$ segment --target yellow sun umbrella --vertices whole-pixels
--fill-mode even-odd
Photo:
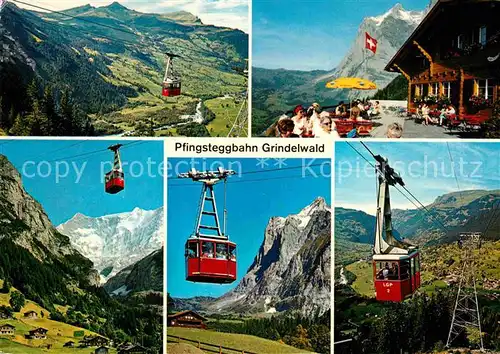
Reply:
[[[377,85],[371,81],[365,79],[357,78],[353,78],[343,77],[334,80],[326,84],[326,88],[335,89],[349,89],[368,90],[372,90],[377,89]]]

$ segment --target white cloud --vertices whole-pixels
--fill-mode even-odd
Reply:
[[[249,25],[249,13],[248,0],[166,0],[155,3],[147,0],[121,0],[120,3],[129,8],[137,11],[149,13],[162,13],[178,11],[187,11],[200,18],[203,23],[223,27],[237,28],[248,33]],[[37,1],[37,5],[53,10],[62,10],[85,5],[89,3],[93,6],[97,7],[110,5],[114,0],[45,0],[41,2]],[[20,4],[17,5],[24,8],[33,9],[32,7]]]

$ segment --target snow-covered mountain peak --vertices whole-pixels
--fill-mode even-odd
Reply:
[[[144,210],[136,207],[133,211],[97,217],[89,217],[79,213],[69,220],[57,227],[59,232],[69,237],[72,245],[81,253],[94,262],[95,267],[103,277],[103,281],[117,273],[124,268],[138,261],[154,251],[162,247],[165,237],[163,207],[155,210]]]
[[[380,26],[386,19],[391,17],[393,18],[402,20],[406,22],[413,23],[417,25],[421,22],[425,13],[424,11],[406,11],[401,3],[397,3],[396,5],[392,7],[392,8],[382,15],[373,17],[369,17],[368,20],[375,22],[376,26]]]

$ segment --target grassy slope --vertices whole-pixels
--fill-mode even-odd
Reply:
[[[244,351],[250,351],[260,353],[291,353],[308,353],[295,348],[273,341],[253,336],[238,334],[215,332],[206,330],[172,327],[168,327],[167,332],[168,334],[202,342],[211,343],[215,345],[220,345],[237,349]]]
[[[239,114],[240,104],[236,104],[234,98],[215,98],[217,99],[206,100],[205,103],[206,107],[212,111],[216,116],[216,118],[208,124],[207,128],[212,136],[219,136],[224,137],[228,134],[234,119]]]
[[[373,283],[373,273],[372,262],[360,261],[346,266],[346,270],[350,271],[357,277],[351,286],[357,292],[365,296],[370,297],[374,297],[375,290]]]
[[[49,319],[50,312],[46,309],[31,301],[27,300],[25,305],[20,312],[14,313],[15,319],[4,320],[0,320],[0,325],[8,323],[16,327],[16,332],[14,337],[4,338],[0,339],[0,351],[14,354],[21,353],[39,353],[41,349],[33,349],[33,347],[50,344],[52,345],[51,352],[60,353],[75,352],[75,350],[63,348],[64,343],[71,341],[77,342],[82,338],[74,338],[74,331],[84,331],[84,335],[97,335],[96,333],[64,323],[55,321]],[[47,334],[48,336],[47,340],[27,340],[24,336],[29,330],[33,329],[41,327],[49,330]],[[10,294],[0,294],[0,305],[9,306]],[[23,318],[23,314],[28,311],[36,311],[39,317],[38,319],[27,319]],[[79,350],[78,353],[91,353],[92,349]],[[0,289],[3,285],[3,280],[0,280]],[[40,318],[42,310],[44,314],[44,318]]]
[[[460,258],[460,250],[456,244],[445,245],[427,248],[422,250],[422,291],[430,293],[439,288],[443,288],[447,286],[444,280],[446,276],[459,274],[461,265]],[[483,288],[485,280],[488,281],[486,288],[491,289],[490,281],[500,279],[500,241],[494,242],[484,242],[482,246],[481,250],[476,251],[476,264],[478,277],[477,282],[479,288]],[[346,270],[351,272],[357,277],[351,286],[355,291],[365,296],[374,297],[373,276],[371,262],[357,262],[346,266]]]

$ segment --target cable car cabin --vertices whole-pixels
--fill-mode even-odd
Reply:
[[[120,171],[115,170],[111,170],[113,171],[108,172],[105,177],[105,189],[106,193],[112,194],[116,194],[123,190],[124,188],[124,173]]]
[[[181,95],[181,81],[177,79],[168,79],[163,82],[163,86],[162,95],[166,97],[173,97]]]
[[[186,256],[186,280],[196,282],[208,283],[227,284],[234,282],[236,279],[236,244],[232,242],[225,240],[202,238],[191,238],[186,243],[185,258]]]
[[[376,255],[373,256],[373,267],[376,298],[379,301],[386,301],[401,302],[406,298],[412,295],[420,286],[420,259],[418,250],[408,255],[398,255],[394,254]]]

